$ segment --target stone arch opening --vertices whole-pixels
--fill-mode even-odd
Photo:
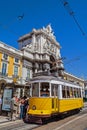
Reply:
[[[5,87],[6,85],[6,81],[2,79],[1,81],[0,79],[0,95],[2,95]]]

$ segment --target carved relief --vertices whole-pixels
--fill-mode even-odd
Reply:
[[[38,51],[39,50],[39,46],[37,42],[36,44],[35,42],[34,51]]]
[[[32,49],[32,44],[30,44],[26,46],[27,48]]]
[[[52,29],[50,23],[49,26],[48,24],[46,28],[44,27],[43,26],[43,31],[53,38],[55,38],[54,33]]]
[[[46,53],[47,52],[48,53],[56,56],[56,52],[57,50],[55,45],[50,43],[51,42],[47,40],[44,44],[43,48],[43,52]]]
[[[47,43],[46,40],[43,46],[43,52],[45,53],[47,50]]]

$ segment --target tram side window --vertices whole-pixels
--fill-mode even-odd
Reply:
[[[78,88],[74,88],[74,97],[77,98],[78,96]]]
[[[69,86],[67,86],[66,91],[67,98],[73,98],[74,96],[73,88]]]
[[[81,96],[81,89],[79,88],[77,88],[77,97],[80,98]]]
[[[51,88],[51,95],[54,96],[54,87],[52,83]]]
[[[80,98],[81,96],[81,89],[77,88],[74,88],[70,87],[70,98],[76,97],[74,98]]]
[[[72,87],[70,87],[70,98],[73,98],[74,96],[74,92]]]
[[[49,88],[49,83],[41,83],[40,90],[40,96],[47,97],[50,95]]]
[[[67,98],[70,98],[70,87],[67,86]]]
[[[51,87],[51,95],[54,96],[58,96],[58,85],[52,84]]]
[[[56,84],[55,89],[55,95],[58,96],[58,86]]]
[[[78,89],[78,97],[81,97],[81,89]]]
[[[32,86],[32,96],[40,97],[39,96],[39,84],[38,83],[34,83]]]
[[[74,87],[74,97],[76,97],[76,91]]]
[[[79,97],[79,89],[77,87],[77,97]]]
[[[66,86],[62,86],[62,97],[65,98],[66,98]]]

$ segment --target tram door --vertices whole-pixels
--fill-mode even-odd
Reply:
[[[52,103],[52,108],[56,110],[54,111],[58,111],[58,85],[52,84],[52,98],[53,96]]]

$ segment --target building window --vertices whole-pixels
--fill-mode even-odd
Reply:
[[[15,58],[15,63],[19,63],[19,59],[17,58]]]
[[[14,75],[17,76],[18,74],[18,66],[14,66]]]
[[[30,76],[30,70],[31,69],[27,68],[27,77],[29,80]]]
[[[66,86],[62,86],[62,97],[65,98],[66,98]]]
[[[5,77],[7,70],[7,64],[6,63],[2,63],[2,75],[4,75]]]
[[[3,59],[8,60],[8,56],[5,52],[3,55]]]

